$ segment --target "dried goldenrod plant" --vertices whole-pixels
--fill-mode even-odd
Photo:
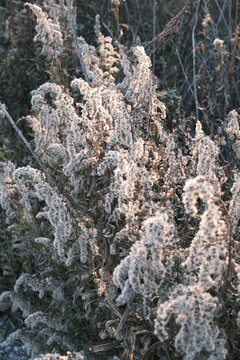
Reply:
[[[240,310],[239,296],[240,286],[239,227],[240,214],[239,195],[239,114],[234,110],[223,120],[221,129],[215,134],[206,134],[200,121],[193,117],[181,119],[179,114],[171,129],[167,124],[166,107],[159,97],[158,80],[151,70],[152,63],[140,44],[127,49],[101,32],[99,17],[96,17],[95,31],[98,46],[89,45],[82,37],[77,39],[86,73],[85,79],[76,76],[68,87],[52,82],[46,82],[31,92],[31,114],[25,118],[34,135],[32,144],[39,169],[29,165],[18,167],[11,161],[0,163],[0,205],[5,212],[8,229],[12,234],[13,245],[26,250],[31,262],[16,280],[13,290],[0,294],[0,301],[10,301],[13,311],[20,309],[24,318],[24,326],[9,336],[6,343],[20,338],[32,359],[105,359],[109,360],[130,359],[146,359],[153,352],[156,359],[209,360],[226,360],[237,354],[239,344]],[[66,8],[65,4],[47,1],[45,10],[36,5],[27,4],[37,17],[35,41],[48,61],[64,56],[63,33],[59,19],[54,23],[46,9],[51,10],[51,3],[55,4],[52,15],[60,19]],[[206,32],[211,19],[205,17],[203,25]],[[2,105],[1,117],[8,116]]]

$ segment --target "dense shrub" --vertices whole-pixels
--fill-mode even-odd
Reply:
[[[95,20],[96,45],[90,45],[81,37],[77,38],[85,68],[77,68],[71,83],[62,73],[62,69],[76,63],[77,55],[72,44],[65,2],[49,0],[42,7],[28,2],[25,7],[36,15],[35,52],[41,58],[52,77],[31,92],[31,115],[25,116],[26,128],[33,133],[32,144],[37,157],[28,165],[16,166],[13,161],[3,161],[0,165],[0,204],[6,215],[6,235],[16,257],[24,260],[13,288],[1,293],[0,302],[11,302],[12,311],[21,310],[26,324],[7,339],[6,343],[20,338],[31,357],[37,359],[157,359],[210,360],[237,359],[239,355],[240,307],[239,301],[240,281],[239,230],[240,209],[239,198],[239,152],[240,136],[238,112],[222,104],[220,97],[210,111],[206,106],[206,114],[183,115],[178,103],[175,108],[171,102],[171,91],[159,92],[159,79],[153,74],[151,60],[139,40],[127,47],[120,43],[122,35],[118,24],[115,41],[102,33],[99,16]],[[205,1],[205,15],[202,30],[207,39],[209,56],[215,53],[219,74],[227,70],[226,52],[222,40],[207,35],[209,23],[215,24],[213,17],[209,20]],[[201,92],[193,83],[194,106],[199,107],[197,92],[209,97],[209,108],[212,103],[210,89],[206,90],[211,78],[211,73],[204,84],[198,79]],[[184,22],[177,17],[167,28],[169,34]],[[120,2],[112,0],[116,23],[119,16]],[[186,14],[191,13],[191,2],[186,1]],[[211,111],[223,115],[217,123]],[[1,119],[8,114],[2,106]],[[200,17],[200,3],[194,7]],[[80,70],[85,76],[85,80],[80,76]]]

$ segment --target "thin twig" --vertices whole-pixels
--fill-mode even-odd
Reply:
[[[190,83],[187,75],[185,70],[181,59],[180,56],[178,49],[176,49],[176,51],[177,57],[181,67],[183,73],[186,81],[188,85],[190,91],[193,96],[193,97],[196,103],[197,98],[196,100],[195,95],[192,89],[192,87]]]
[[[112,39],[116,42],[117,42],[117,38],[115,37],[113,33],[105,23],[103,21],[103,25],[109,33]]]
[[[195,113],[196,121],[200,120],[199,119],[198,106],[197,88],[196,69],[196,55],[195,36],[195,30],[197,25],[199,9],[200,7],[201,2],[200,0],[198,7],[197,6],[196,16],[194,24],[192,31],[192,46],[193,64],[193,86],[194,90],[195,106]]]
[[[181,11],[173,18],[168,22],[161,33],[159,34],[148,43],[145,46],[145,50],[147,49],[155,43],[160,47],[168,41],[171,37],[175,30],[178,30],[178,28],[181,24],[183,21],[186,14],[187,14],[190,7],[192,3],[192,0],[187,0]]]
[[[157,37],[156,36],[156,0],[153,0],[153,38]],[[153,72],[155,75],[155,64],[156,56],[155,52],[156,48],[156,43],[154,43],[153,46],[153,57],[152,64]]]
[[[178,59],[179,62],[184,75],[186,81],[190,91],[195,101],[196,104],[196,101],[199,107],[201,105],[198,103],[198,99],[195,98],[195,94],[193,90],[192,91],[192,86],[189,81],[187,74],[184,68],[184,66],[180,57],[180,55],[178,51],[178,49],[176,49],[176,52]],[[203,109],[201,109],[205,119],[208,126],[208,127],[210,126],[209,123],[207,115]]]
[[[229,0],[228,3],[228,17],[229,21],[228,19],[229,23],[229,32],[230,36],[232,33],[232,0]]]
[[[118,342],[116,341],[111,341],[113,342],[109,342],[107,343],[101,344],[94,346],[89,347],[89,349],[88,350],[94,353],[98,353],[108,351],[112,349],[115,349],[120,346]]]
[[[237,26],[238,20],[238,14],[239,2],[240,1],[236,0],[235,9],[235,26]]]
[[[43,164],[34,152],[31,147],[29,143],[24,136],[21,131],[17,126],[12,118],[3,105],[0,102],[0,108],[4,113],[6,117],[14,129],[17,133],[22,142],[23,142],[34,158],[38,164],[42,169],[45,173],[49,173]]]
[[[225,0],[225,1],[222,8],[219,5],[218,1],[216,0],[214,0],[216,5],[217,6],[220,13],[216,26],[218,29],[219,24],[221,20],[221,17],[227,29],[229,34],[229,38],[231,38],[231,32],[229,26],[230,25],[228,25],[223,12],[225,9],[226,3],[227,5],[228,0]]]
[[[67,4],[68,10],[69,19],[71,24],[74,40],[77,53],[83,73],[88,84],[90,84],[90,82],[86,69],[82,55],[81,50],[79,46],[77,35],[76,28],[74,21],[71,7],[70,2],[69,0],[66,0]]]

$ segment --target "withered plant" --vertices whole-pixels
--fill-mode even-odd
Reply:
[[[0,204],[5,213],[6,239],[17,257],[26,259],[12,289],[2,292],[0,302],[11,304],[11,311],[21,310],[25,324],[7,338],[5,345],[20,338],[32,359],[75,359],[140,360],[153,359],[196,360],[205,359],[216,360],[235,359],[239,358],[240,306],[239,298],[240,284],[239,228],[240,213],[239,192],[240,171],[239,162],[240,130],[239,126],[240,116],[237,111],[216,102],[214,109],[224,115],[217,125],[212,122],[209,99],[205,117],[201,115],[199,107],[202,101],[197,70],[200,61],[194,46],[195,83],[191,89],[194,100],[194,115],[184,116],[179,107],[173,116],[168,116],[158,77],[153,74],[151,58],[144,51],[166,35],[166,42],[183,26],[185,17],[192,13],[192,5],[188,0],[184,8],[168,23],[160,36],[144,48],[138,40],[127,48],[120,41],[123,37],[119,20],[121,9],[119,1],[112,1],[116,25],[115,40],[103,33],[99,15],[95,20],[96,45],[91,45],[75,33],[76,14],[72,10],[70,2],[48,0],[43,5],[27,3],[25,7],[36,15],[36,33],[33,40],[37,54],[43,57],[52,77],[31,92],[31,114],[23,118],[33,135],[30,145],[2,103],[0,117],[11,123],[32,154],[34,160],[26,166],[16,166],[13,161],[2,161],[0,165]],[[216,37],[208,43],[210,53],[216,54],[216,72],[223,71],[227,54],[222,37]],[[61,72],[63,64],[77,64],[70,86]],[[207,13],[202,24],[203,34],[206,38],[212,17]],[[196,15],[192,35],[193,45],[198,43],[195,33],[198,26]],[[178,51],[179,61],[187,83],[190,82]],[[232,53],[237,54],[237,26],[234,43]],[[230,70],[234,72],[236,61],[229,57]],[[202,10],[200,1],[193,7],[199,15]],[[199,50],[204,55],[206,50],[201,44]],[[72,61],[69,60],[69,51],[72,47]]]

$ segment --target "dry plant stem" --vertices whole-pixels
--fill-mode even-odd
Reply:
[[[196,101],[195,94],[192,89],[192,87],[190,83],[185,70],[181,59],[180,56],[178,49],[176,49],[176,51],[177,57],[179,62],[184,75],[186,81],[190,91],[196,103]]]
[[[195,31],[198,19],[198,15],[200,6],[201,5],[201,1],[200,0],[196,13],[196,17],[192,31],[192,43],[193,61],[193,85],[194,89],[195,107],[195,114],[196,120],[197,122],[199,120],[198,105],[199,107],[197,94],[197,90],[196,67],[196,55],[195,36]]]
[[[176,49],[176,51],[177,57],[179,62],[184,75],[186,81],[190,91],[194,99],[195,103],[197,102],[197,99],[195,98],[195,94],[192,88],[192,86],[189,81],[187,74],[185,70],[181,59],[180,56],[178,49]],[[207,115],[202,109],[202,112],[206,121],[206,122],[208,126],[209,128],[210,126]]]
[[[236,0],[235,11],[235,27],[237,25],[238,21],[238,12],[239,2],[240,1]]]
[[[119,10],[120,2],[115,2],[115,7],[113,8],[114,18],[115,16],[116,28],[116,37],[119,42],[121,38],[120,24],[119,21]]]
[[[155,343],[149,347],[143,356],[141,360],[146,360],[150,354],[152,354],[161,344],[161,342],[159,341]]]
[[[0,104],[0,108],[4,113],[6,117],[14,129],[17,133],[22,142],[23,142],[34,158],[39,165],[45,173],[48,173],[47,169],[44,166],[40,160],[36,155],[32,149],[29,143],[24,136],[21,131],[16,125],[14,121],[10,115],[1,103]]]
[[[151,46],[156,43],[158,44],[158,48],[160,48],[163,44],[167,42],[174,32],[176,30],[183,20],[192,3],[192,0],[187,0],[184,6],[180,12],[173,18],[168,22],[161,33],[159,34],[147,44],[146,43],[145,50],[146,50]],[[156,50],[156,48],[152,51],[152,52]]]
[[[228,13],[229,29],[229,33],[232,34],[232,28],[233,30],[232,24],[232,20],[231,16],[232,10],[232,0],[229,0],[228,3]]]
[[[220,15],[217,22],[216,26],[218,27],[221,20],[222,19],[229,33],[229,38],[231,38],[231,31],[228,25],[223,12],[225,9],[225,7],[227,3],[230,0],[225,0],[225,1],[222,8],[219,5],[218,1],[216,0],[214,0],[217,7],[218,7],[220,14]]]
[[[123,315],[117,328],[115,334],[115,338],[121,330],[124,325],[124,323],[125,323],[130,309],[130,305],[133,300],[135,296],[135,294],[133,291],[130,296],[125,310]]]
[[[79,59],[80,63],[85,79],[86,80],[89,85],[90,83],[90,81],[88,76],[87,73],[83,59],[80,47],[79,46],[77,36],[76,28],[74,22],[72,11],[71,7],[70,2],[69,0],[66,0],[68,9],[69,18],[71,25],[74,39],[75,45],[77,51],[77,55]]]
[[[112,32],[108,26],[103,22],[102,24],[108,32],[111,37],[114,41],[117,41],[117,39]]]
[[[153,38],[155,38],[156,34],[156,0],[153,0]],[[156,45],[154,42],[153,47],[153,58],[152,63],[153,73],[155,73],[155,64],[156,60],[155,51]]]
[[[90,347],[89,350],[89,351],[94,353],[98,353],[106,351],[113,349],[116,349],[119,345],[119,343],[117,342],[110,342],[108,343],[102,344]]]
[[[144,28],[142,26],[143,23],[142,14],[144,14],[144,10],[146,5],[146,1],[144,1],[142,7],[142,12],[139,5],[139,1],[137,0],[135,0],[136,13],[137,13],[139,20],[136,25],[134,33],[137,34],[140,28]],[[125,8],[127,8],[127,5],[125,1],[124,4]],[[129,11],[128,12],[129,14]]]

